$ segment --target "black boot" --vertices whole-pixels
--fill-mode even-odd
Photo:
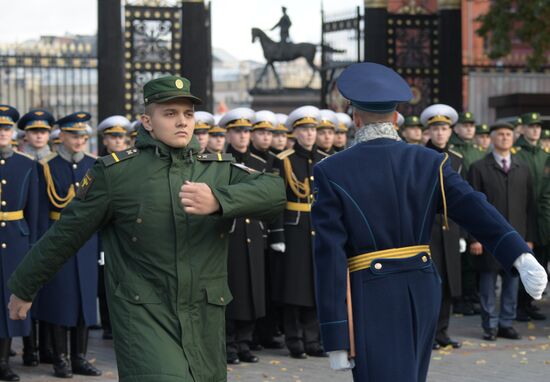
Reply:
[[[67,335],[67,329],[64,327],[56,325],[51,325],[52,335],[53,355],[53,363],[54,375],[59,378],[72,378],[73,375],[70,362],[68,358]]]
[[[12,371],[9,365],[9,360],[11,344],[11,338],[0,338],[0,380],[5,381],[18,381],[20,380],[19,376]]]
[[[72,370],[74,374],[90,376],[99,376],[103,373],[88,362],[85,358],[87,350],[88,334],[88,328],[81,324],[75,328],[71,328],[71,356]]]
[[[44,363],[53,364],[54,360],[54,354],[52,340],[52,324],[43,321],[39,321],[38,324],[39,349],[39,353],[40,363]]]
[[[30,334],[26,337],[23,337],[23,356],[22,354],[23,361],[23,365],[28,366],[38,366],[39,362],[38,354],[36,346],[36,321],[32,321]]]

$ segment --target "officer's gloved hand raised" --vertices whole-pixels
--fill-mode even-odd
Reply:
[[[220,209],[220,205],[209,186],[204,183],[197,183],[186,181],[181,188],[179,195],[182,204],[186,213],[197,215],[208,215],[218,211]]]
[[[337,351],[328,352],[329,356],[330,366],[333,370],[340,371],[345,371],[353,369],[355,367],[355,363],[353,359],[350,360],[348,356],[348,352],[344,350]]]
[[[270,245],[270,248],[275,251],[278,252],[284,253],[286,250],[286,246],[284,242],[280,242],[278,243],[274,243]]]
[[[28,312],[32,306],[32,302],[28,302],[23,300],[12,294],[9,301],[8,306],[9,313],[10,319],[15,320],[22,320],[26,319]]]
[[[542,298],[542,294],[546,288],[548,281],[547,274],[545,270],[531,253],[524,253],[516,259],[513,265],[518,271],[522,282],[526,290],[535,300],[539,300]]]

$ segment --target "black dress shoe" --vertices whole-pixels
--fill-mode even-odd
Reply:
[[[302,352],[292,352],[291,350],[290,355],[291,357],[297,359],[306,359],[307,357],[306,353]]]
[[[3,381],[20,381],[20,377],[12,371],[9,365],[5,364],[5,365],[0,366],[0,380]]]
[[[517,331],[512,327],[499,327],[497,334],[498,337],[500,337],[508,339],[517,340],[521,339],[521,337]]]
[[[437,350],[441,349],[441,345],[438,345],[440,344],[436,341],[434,341],[432,345],[432,350]]]
[[[38,352],[26,353],[24,352],[22,356],[24,366],[28,366],[33,367],[38,366],[39,362]]]
[[[101,376],[102,372],[85,359],[83,358],[76,358],[71,360],[72,368],[72,372],[75,374],[89,376]]]
[[[539,321],[546,320],[546,315],[543,314],[539,312],[535,309],[535,306],[531,305],[525,309],[525,311],[529,317],[530,318],[534,320]]]
[[[324,358],[328,357],[328,353],[325,352],[324,349],[320,348],[316,349],[314,349],[306,351],[306,353],[308,356]]]
[[[72,378],[73,376],[73,371],[72,373],[70,362],[65,357],[54,360],[53,365],[54,372],[54,376],[60,378]]]
[[[240,364],[240,360],[237,354],[235,353],[227,353],[227,364],[230,365],[236,365]]]
[[[453,339],[447,338],[442,340],[437,340],[436,338],[436,342],[442,347],[452,346],[452,348],[456,349],[460,348],[462,344],[460,342],[452,340]]]
[[[244,351],[246,352],[242,352],[238,353],[238,358],[239,358],[241,362],[250,363],[255,363],[259,362],[259,357],[258,357],[254,355],[249,351]]]
[[[484,330],[483,339],[487,341],[496,341],[497,334],[497,330],[495,329],[491,329],[487,330]]]

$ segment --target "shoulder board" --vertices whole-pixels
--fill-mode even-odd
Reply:
[[[114,164],[125,160],[133,157],[139,154],[139,150],[136,148],[128,148],[130,149],[120,151],[118,152],[111,153],[110,155],[104,156],[98,159],[104,164],[104,166],[108,167]]]
[[[48,162],[54,158],[58,156],[57,152],[53,152],[51,153],[39,161],[42,164],[44,164]]]
[[[520,150],[521,152],[521,147],[517,146],[519,147],[512,147],[511,150],[510,150],[513,155],[517,154]]]
[[[250,156],[262,162],[263,163],[267,163],[267,161],[263,158],[252,153],[250,153]]]
[[[232,162],[231,165],[249,173],[249,174],[253,173],[258,172],[258,171],[248,167],[243,164],[234,162]]]
[[[282,160],[283,159],[291,155],[295,152],[294,149],[288,149],[278,154],[277,157]]]
[[[331,155],[319,149],[317,149],[317,152],[322,155],[326,157],[328,157]]]
[[[28,154],[14,149],[14,152],[18,154],[28,158],[34,161],[35,159],[35,158]]]
[[[233,161],[234,159],[233,155],[228,153],[206,153],[202,154],[198,154],[196,157],[197,160],[203,162],[208,162],[219,161],[217,162]]]
[[[454,150],[450,149],[448,149],[449,152],[460,158],[463,158],[463,155]]]

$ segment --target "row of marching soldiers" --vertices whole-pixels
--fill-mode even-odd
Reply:
[[[10,105],[0,105],[0,233],[2,306],[7,307],[10,292],[7,286],[8,279],[30,248],[50,226],[59,219],[61,211],[71,202],[85,174],[95,163],[96,157],[87,153],[89,139],[93,131],[89,123],[91,116],[88,112],[76,112],[56,120],[48,110],[34,109],[23,115]],[[52,364],[55,377],[70,378],[75,374],[98,377],[102,373],[86,359],[88,343],[88,329],[97,323],[97,308],[98,286],[103,286],[102,280],[98,280],[98,265],[101,246],[98,235],[94,235],[61,269],[52,280],[45,285],[35,297],[30,317],[22,321],[10,320],[6,307],[0,313],[0,380],[19,381],[19,376],[9,367],[9,355],[15,355],[11,348],[11,338],[23,337],[23,365],[32,367],[42,363]],[[103,142],[108,151],[117,151],[125,149],[135,137],[135,127],[124,117],[116,116],[105,121],[97,129],[103,133]],[[100,294],[102,320],[105,330],[104,337],[109,338],[108,317],[105,300]]]

